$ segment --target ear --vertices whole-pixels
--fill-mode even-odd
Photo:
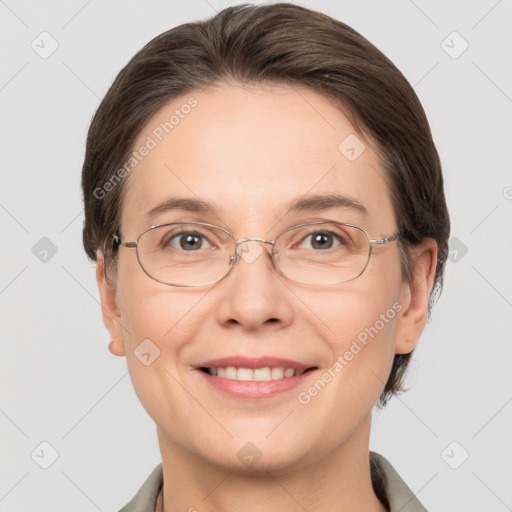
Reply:
[[[403,308],[396,327],[395,354],[406,354],[411,352],[416,346],[423,331],[428,314],[429,297],[433,287],[437,264],[437,242],[431,238],[425,238],[420,244],[411,250],[412,274],[412,282],[404,282],[402,288],[400,302]]]
[[[119,356],[125,356],[122,332],[120,311],[117,306],[115,285],[108,282],[105,276],[104,267],[104,260],[102,252],[98,249],[97,254],[96,278],[99,291],[102,310],[102,315],[104,323],[111,336],[111,340],[109,348],[112,354]]]

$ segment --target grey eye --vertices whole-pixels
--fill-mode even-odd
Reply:
[[[299,247],[304,248],[311,248],[317,250],[323,250],[332,248],[334,246],[343,244],[343,240],[337,235],[331,232],[323,231],[322,232],[318,231],[311,234],[307,236],[303,239],[299,245]],[[303,244],[309,244],[311,247],[303,247]]]
[[[196,232],[180,232],[182,233],[175,234],[167,240],[167,245],[177,249],[181,249],[187,251],[194,251],[210,247],[210,245],[206,237],[200,233]]]

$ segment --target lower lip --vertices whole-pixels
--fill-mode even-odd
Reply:
[[[281,393],[294,389],[298,386],[314,372],[314,370],[310,370],[302,374],[297,376],[267,381],[243,381],[213,376],[201,370],[197,370],[206,380],[210,384],[217,389],[233,397],[241,399],[252,399],[269,398]]]

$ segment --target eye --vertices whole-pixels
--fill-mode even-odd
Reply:
[[[182,231],[182,232],[174,234],[163,240],[163,245],[169,246],[173,248],[188,251],[195,251],[197,250],[211,248],[211,245],[206,237],[202,233],[191,231]]]
[[[328,231],[317,231],[306,236],[298,245],[299,248],[304,248],[318,250],[325,250],[340,245],[344,245],[344,240],[338,235],[332,232]]]

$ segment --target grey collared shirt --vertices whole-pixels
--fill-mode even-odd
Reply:
[[[382,456],[374,452],[370,452],[370,463],[372,483],[376,493],[379,498],[388,508],[389,512],[428,512],[401,478],[391,464]],[[162,464],[159,464],[152,472],[132,500],[118,512],[155,512],[156,503],[163,484],[163,471]]]

